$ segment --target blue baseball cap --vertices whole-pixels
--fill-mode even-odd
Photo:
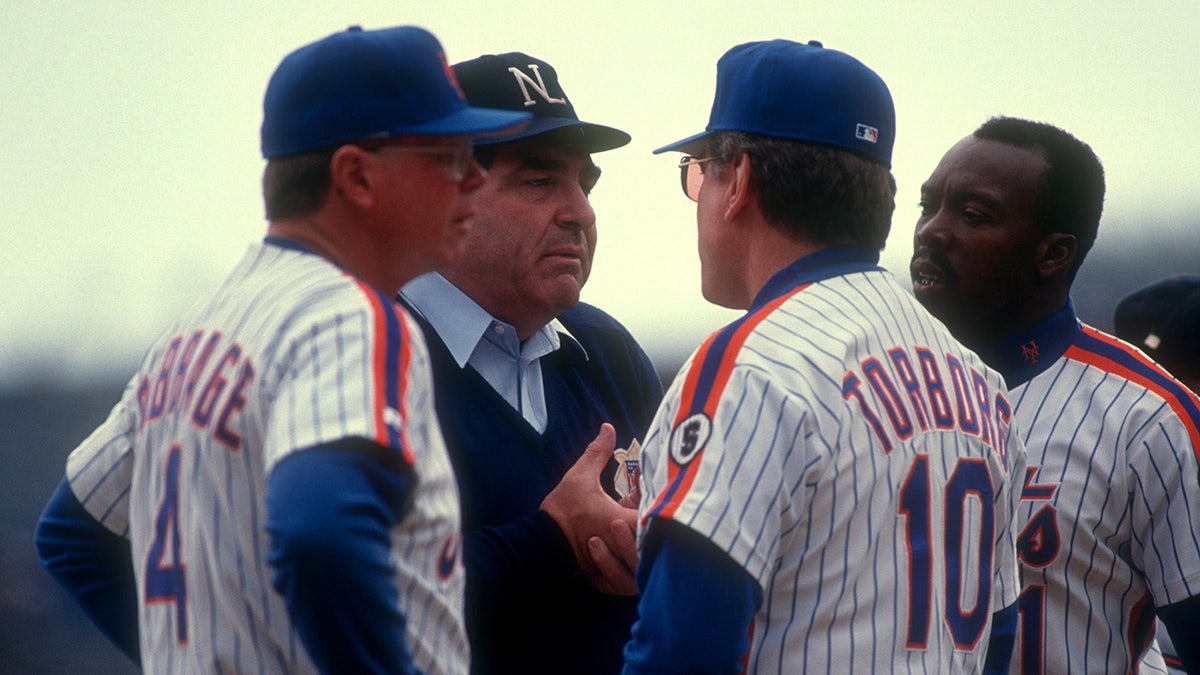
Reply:
[[[261,154],[267,159],[332,147],[363,138],[392,134],[474,136],[506,131],[526,122],[531,114],[478,108],[468,105],[437,38],[423,28],[406,26],[367,31],[354,26],[295,50],[281,61],[268,83],[263,104],[264,115],[261,130]]]
[[[470,104],[494,108],[531,112],[535,119],[516,133],[489,137],[478,145],[506,143],[554,133],[545,137],[548,141],[580,148],[589,154],[614,149],[628,144],[632,138],[625,132],[608,126],[581,121],[560,83],[555,68],[546,62],[518,51],[502,54],[488,54],[452,66]]]
[[[895,136],[895,115],[893,101],[887,86],[878,75],[855,58],[812,41],[806,44],[777,39],[743,44],[731,48],[718,60],[715,98],[706,131],[654,150],[655,154],[673,150],[689,152],[702,140],[714,132],[737,131],[784,139],[810,142],[847,149],[889,167]]]

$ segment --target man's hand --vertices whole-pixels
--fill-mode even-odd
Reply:
[[[597,569],[597,573],[588,576],[589,581],[595,590],[612,595],[634,595],[638,592],[635,575],[638,561],[635,533],[624,520],[614,520],[610,526],[612,537],[617,543],[617,548],[611,550],[602,537],[594,536],[589,539],[589,549],[592,561]]]
[[[623,506],[611,498],[601,487],[600,475],[611,459],[615,446],[615,429],[605,422],[597,436],[587,447],[580,458],[544,500],[540,507],[556,522],[570,543],[580,570],[596,590],[609,594],[630,595],[637,593],[634,575],[637,560],[635,538],[637,509]]]

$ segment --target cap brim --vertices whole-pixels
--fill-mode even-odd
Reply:
[[[500,134],[505,134],[524,129],[533,116],[529,113],[468,106],[449,115],[417,125],[407,125],[401,129],[392,129],[392,133],[399,133],[421,135],[442,135],[451,136],[464,135],[485,137]]]
[[[652,155],[670,151],[678,151],[688,153],[692,151],[697,144],[712,133],[712,131],[707,130],[693,135],[671,144],[659,148],[652,151]]]
[[[529,124],[513,133],[495,135],[476,145],[491,145],[524,140],[551,133],[555,133],[554,142],[576,147],[590,154],[619,148],[629,143],[631,139],[630,135],[615,128],[566,118],[544,117],[535,117]],[[576,131],[578,135],[570,134],[568,130]]]

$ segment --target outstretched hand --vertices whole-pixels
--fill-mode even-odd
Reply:
[[[615,431],[611,424],[605,423],[577,461],[545,499],[540,508],[556,522],[570,543],[580,570],[596,590],[609,594],[630,595],[637,593],[634,576],[637,560],[635,537],[637,509],[624,506],[611,498],[601,487],[600,475],[611,459],[615,446]]]
[[[597,572],[588,577],[591,584],[597,591],[613,595],[637,595],[636,576],[635,576],[638,560],[635,533],[624,520],[614,520],[610,527],[611,540],[616,542],[616,548],[611,548],[604,538],[595,535],[589,539],[589,551]]]

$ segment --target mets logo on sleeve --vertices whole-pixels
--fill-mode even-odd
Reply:
[[[446,538],[443,543],[437,561],[437,573],[439,580],[444,582],[450,579],[454,574],[459,564],[460,538],[457,533]]]
[[[684,420],[673,429],[669,441],[669,449],[672,460],[682,466],[688,464],[705,446],[711,434],[712,426],[710,418],[705,413],[696,413]]]

